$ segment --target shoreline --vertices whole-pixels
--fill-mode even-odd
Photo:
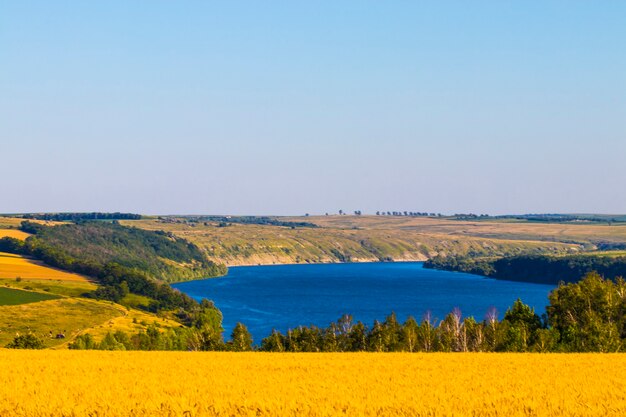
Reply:
[[[353,260],[348,262],[336,261],[312,262],[287,262],[265,263],[245,263],[231,264],[223,263],[227,268],[236,267],[266,266],[293,265],[313,265],[336,264],[347,264],[370,263],[390,263],[413,262],[426,262],[429,258],[425,256],[423,258],[417,259],[418,258],[412,259],[404,258],[395,260],[395,259],[388,261],[383,261],[375,259]],[[218,262],[215,259],[210,259],[214,262]]]
[[[361,264],[382,263],[386,263],[390,264],[397,263],[420,263],[426,262],[427,258],[423,260],[397,260],[389,261],[371,260],[357,261],[343,262],[339,261],[335,262],[323,262],[309,263],[305,262],[295,263],[283,263],[261,264],[246,264],[226,265],[228,269],[233,268],[241,267],[272,266],[282,266],[305,265],[323,265],[346,264]]]

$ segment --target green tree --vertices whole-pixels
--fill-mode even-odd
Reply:
[[[418,334],[418,351],[430,352],[434,349],[436,334],[436,329],[430,312],[426,312],[419,327]]]
[[[402,326],[398,321],[395,313],[393,311],[385,320],[382,325],[382,331],[383,339],[384,351],[392,352],[401,350],[401,346]]]
[[[483,351],[490,352],[496,351],[499,343],[499,332],[500,328],[498,318],[498,313],[495,307],[491,307],[487,312],[483,326],[484,330],[484,336]]]
[[[385,331],[383,325],[376,319],[371,330],[367,336],[367,343],[369,351],[378,352],[384,352],[386,347],[385,342]]]
[[[482,323],[478,323],[473,317],[469,317],[464,319],[463,324],[463,328],[466,335],[467,345],[467,350],[474,352],[479,352],[483,350],[484,340],[484,327]]]
[[[44,349],[45,345],[42,339],[38,337],[31,333],[23,335],[17,335],[10,343],[5,346],[6,348],[15,349]]]
[[[539,352],[543,353],[556,351],[558,347],[559,336],[558,331],[555,329],[542,328],[537,330],[534,339],[535,340],[533,346],[530,347],[533,352]]]
[[[368,350],[368,329],[362,322],[358,321],[357,323],[353,325],[350,331],[349,338],[349,347],[347,350],[356,352],[360,351],[364,351]]]
[[[411,316],[407,318],[407,319],[402,326],[400,340],[401,350],[408,352],[414,352],[418,350],[418,342],[419,326],[416,320]]]
[[[507,351],[523,352],[528,351],[530,346],[534,345],[537,332],[541,327],[541,320],[531,307],[525,304],[518,298],[510,308],[505,312],[504,319],[508,324],[508,329],[503,341],[503,345],[501,349]]]
[[[126,350],[125,346],[117,340],[113,334],[109,332],[101,342],[98,346],[98,350]]]
[[[260,348],[262,351],[275,352],[285,352],[285,338],[280,332],[275,329],[273,329],[271,334],[267,337],[262,340]]]
[[[608,352],[620,350],[622,345],[621,337],[624,333],[626,304],[626,285],[620,277],[615,282],[602,278],[598,273],[589,273],[580,282],[561,285],[549,294],[550,304],[547,308],[549,323],[560,334],[562,347],[567,350],[584,352],[589,351]]]
[[[340,349],[339,332],[340,334],[339,326],[335,323],[331,323],[327,328],[322,331],[322,346],[321,350],[325,352],[337,352],[341,351]]]
[[[243,324],[238,322],[234,328],[231,337],[230,348],[234,351],[251,351],[253,342],[252,337],[246,326]]]
[[[87,333],[87,334],[80,335],[75,338],[74,342],[70,343],[68,346],[69,349],[82,350],[88,350],[97,349],[97,344],[93,338],[92,335]]]

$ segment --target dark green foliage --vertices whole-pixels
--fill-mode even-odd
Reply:
[[[19,229],[27,233],[36,234],[48,227],[39,223],[27,221],[22,221]]]
[[[424,268],[463,272],[486,276],[492,276],[494,272],[492,259],[485,259],[466,257],[442,256],[436,256],[429,259],[424,263]]]
[[[25,250],[25,245],[23,241],[14,238],[8,237],[0,238],[0,252],[3,252],[17,254],[24,254]]]
[[[14,349],[44,349],[45,345],[42,339],[30,333],[25,335],[19,335],[14,338],[12,342],[11,342],[4,347]]]
[[[94,276],[99,275],[94,271],[111,262],[131,270],[139,271],[147,276],[167,282],[220,275],[226,272],[225,268],[210,261],[198,247],[182,239],[174,237],[163,232],[153,232],[106,222],[90,222],[49,227],[37,225],[31,222],[23,222],[21,229],[35,234],[26,240],[26,251],[50,265]]]
[[[251,351],[253,348],[253,342],[252,337],[248,330],[246,326],[241,323],[237,323],[233,331],[231,337],[231,341],[227,345],[227,349],[233,351]]]
[[[264,351],[277,352],[284,352],[285,350],[284,342],[285,338],[282,333],[274,329],[270,335],[262,340],[260,350]]]
[[[129,287],[127,281],[122,281],[121,283],[113,285],[104,285],[99,287],[94,293],[94,297],[98,299],[107,300],[112,301],[118,303],[129,293]]]
[[[614,281],[605,279],[596,273],[591,273],[578,283],[561,285],[549,295],[550,303],[547,309],[550,326],[560,334],[560,343],[563,349],[570,351],[593,351],[608,352],[620,350],[626,337],[626,281],[620,278]]]
[[[33,219],[51,221],[69,221],[76,222],[88,220],[138,220],[142,218],[142,216],[138,214],[126,213],[118,213],[120,212],[110,213],[93,212],[91,213],[31,213],[22,215],[22,218],[27,219]]]
[[[532,308],[522,303],[521,299],[517,299],[511,308],[509,308],[505,314],[502,325],[505,326],[506,335],[504,336],[503,343],[499,346],[499,350],[508,351],[524,352],[529,350],[535,343],[537,335],[537,331],[542,327],[541,321]]]
[[[283,221],[276,218],[261,216],[198,216],[194,217],[187,217],[181,218],[185,221],[193,223],[203,222],[217,222],[219,227],[223,227],[229,224],[252,224],[274,226],[290,227],[292,228],[299,227],[318,228],[316,224],[309,222],[305,222]],[[177,221],[172,219],[169,221]]]
[[[80,335],[75,338],[74,342],[70,343],[68,347],[75,350],[92,350],[98,348],[98,345],[94,340],[91,334],[83,334],[85,335]]]
[[[621,276],[626,276],[626,257],[616,257],[585,255],[574,255],[561,257],[542,255],[526,255],[493,259],[480,259],[460,257],[435,257],[425,262],[424,267],[438,269],[466,272],[495,278],[527,282],[554,284],[561,282],[576,282],[589,273],[595,271],[605,277],[612,279]]]

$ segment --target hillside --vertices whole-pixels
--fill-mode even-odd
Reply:
[[[103,222],[55,223],[43,221],[20,223],[21,231],[16,229],[15,219],[0,218],[0,252],[0,270],[0,348],[17,340],[41,340],[44,347],[66,347],[76,339],[88,334],[96,343],[116,332],[138,336],[149,331],[153,333],[196,323],[199,327],[205,324],[196,318],[203,313],[220,317],[220,322],[214,321],[208,326],[220,327],[221,314],[210,304],[201,305],[170,287],[167,282],[218,275],[225,272],[225,267],[212,263],[198,247],[172,235],[125,227],[113,222]]]
[[[225,269],[211,261],[194,245],[172,235],[160,232],[156,233],[108,222],[90,222],[75,224],[71,223],[50,227],[25,222],[21,230],[34,234],[26,240],[25,246],[28,252],[43,260],[50,265],[59,267],[66,270],[78,270],[72,266],[80,263],[83,267],[77,271],[89,274],[90,269],[98,270],[111,263],[117,264],[162,281],[169,282],[220,275],[224,273]]]
[[[125,305],[91,299],[82,296],[97,290],[97,285],[86,277],[48,267],[36,261],[17,255],[0,253],[0,347],[4,346],[18,335],[32,333],[43,339],[45,347],[65,347],[77,336],[84,333],[92,334],[98,340],[105,336],[107,332],[146,330],[150,324],[156,323],[163,329],[181,326],[177,322],[159,317],[146,311],[138,310],[132,306],[140,307],[137,296],[129,295],[119,302]],[[56,334],[63,334],[65,338],[56,338]]]
[[[495,222],[472,222],[441,219],[385,216],[313,216],[277,218],[282,222],[311,223],[318,227],[306,227],[197,221],[182,217],[173,217],[125,221],[120,223],[148,230],[161,231],[186,239],[204,249],[208,257],[214,261],[232,266],[265,264],[380,261],[422,261],[437,255],[501,256],[523,254],[553,254],[576,253],[586,247],[593,247],[591,240],[598,239],[619,243],[626,242],[626,227],[557,225],[530,225]]]

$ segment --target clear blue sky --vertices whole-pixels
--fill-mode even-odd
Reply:
[[[0,1],[0,212],[51,211],[125,211],[149,213],[297,214],[360,210],[401,210],[492,213],[563,212],[625,213],[626,205],[626,1],[326,1],[322,2],[264,1]]]

